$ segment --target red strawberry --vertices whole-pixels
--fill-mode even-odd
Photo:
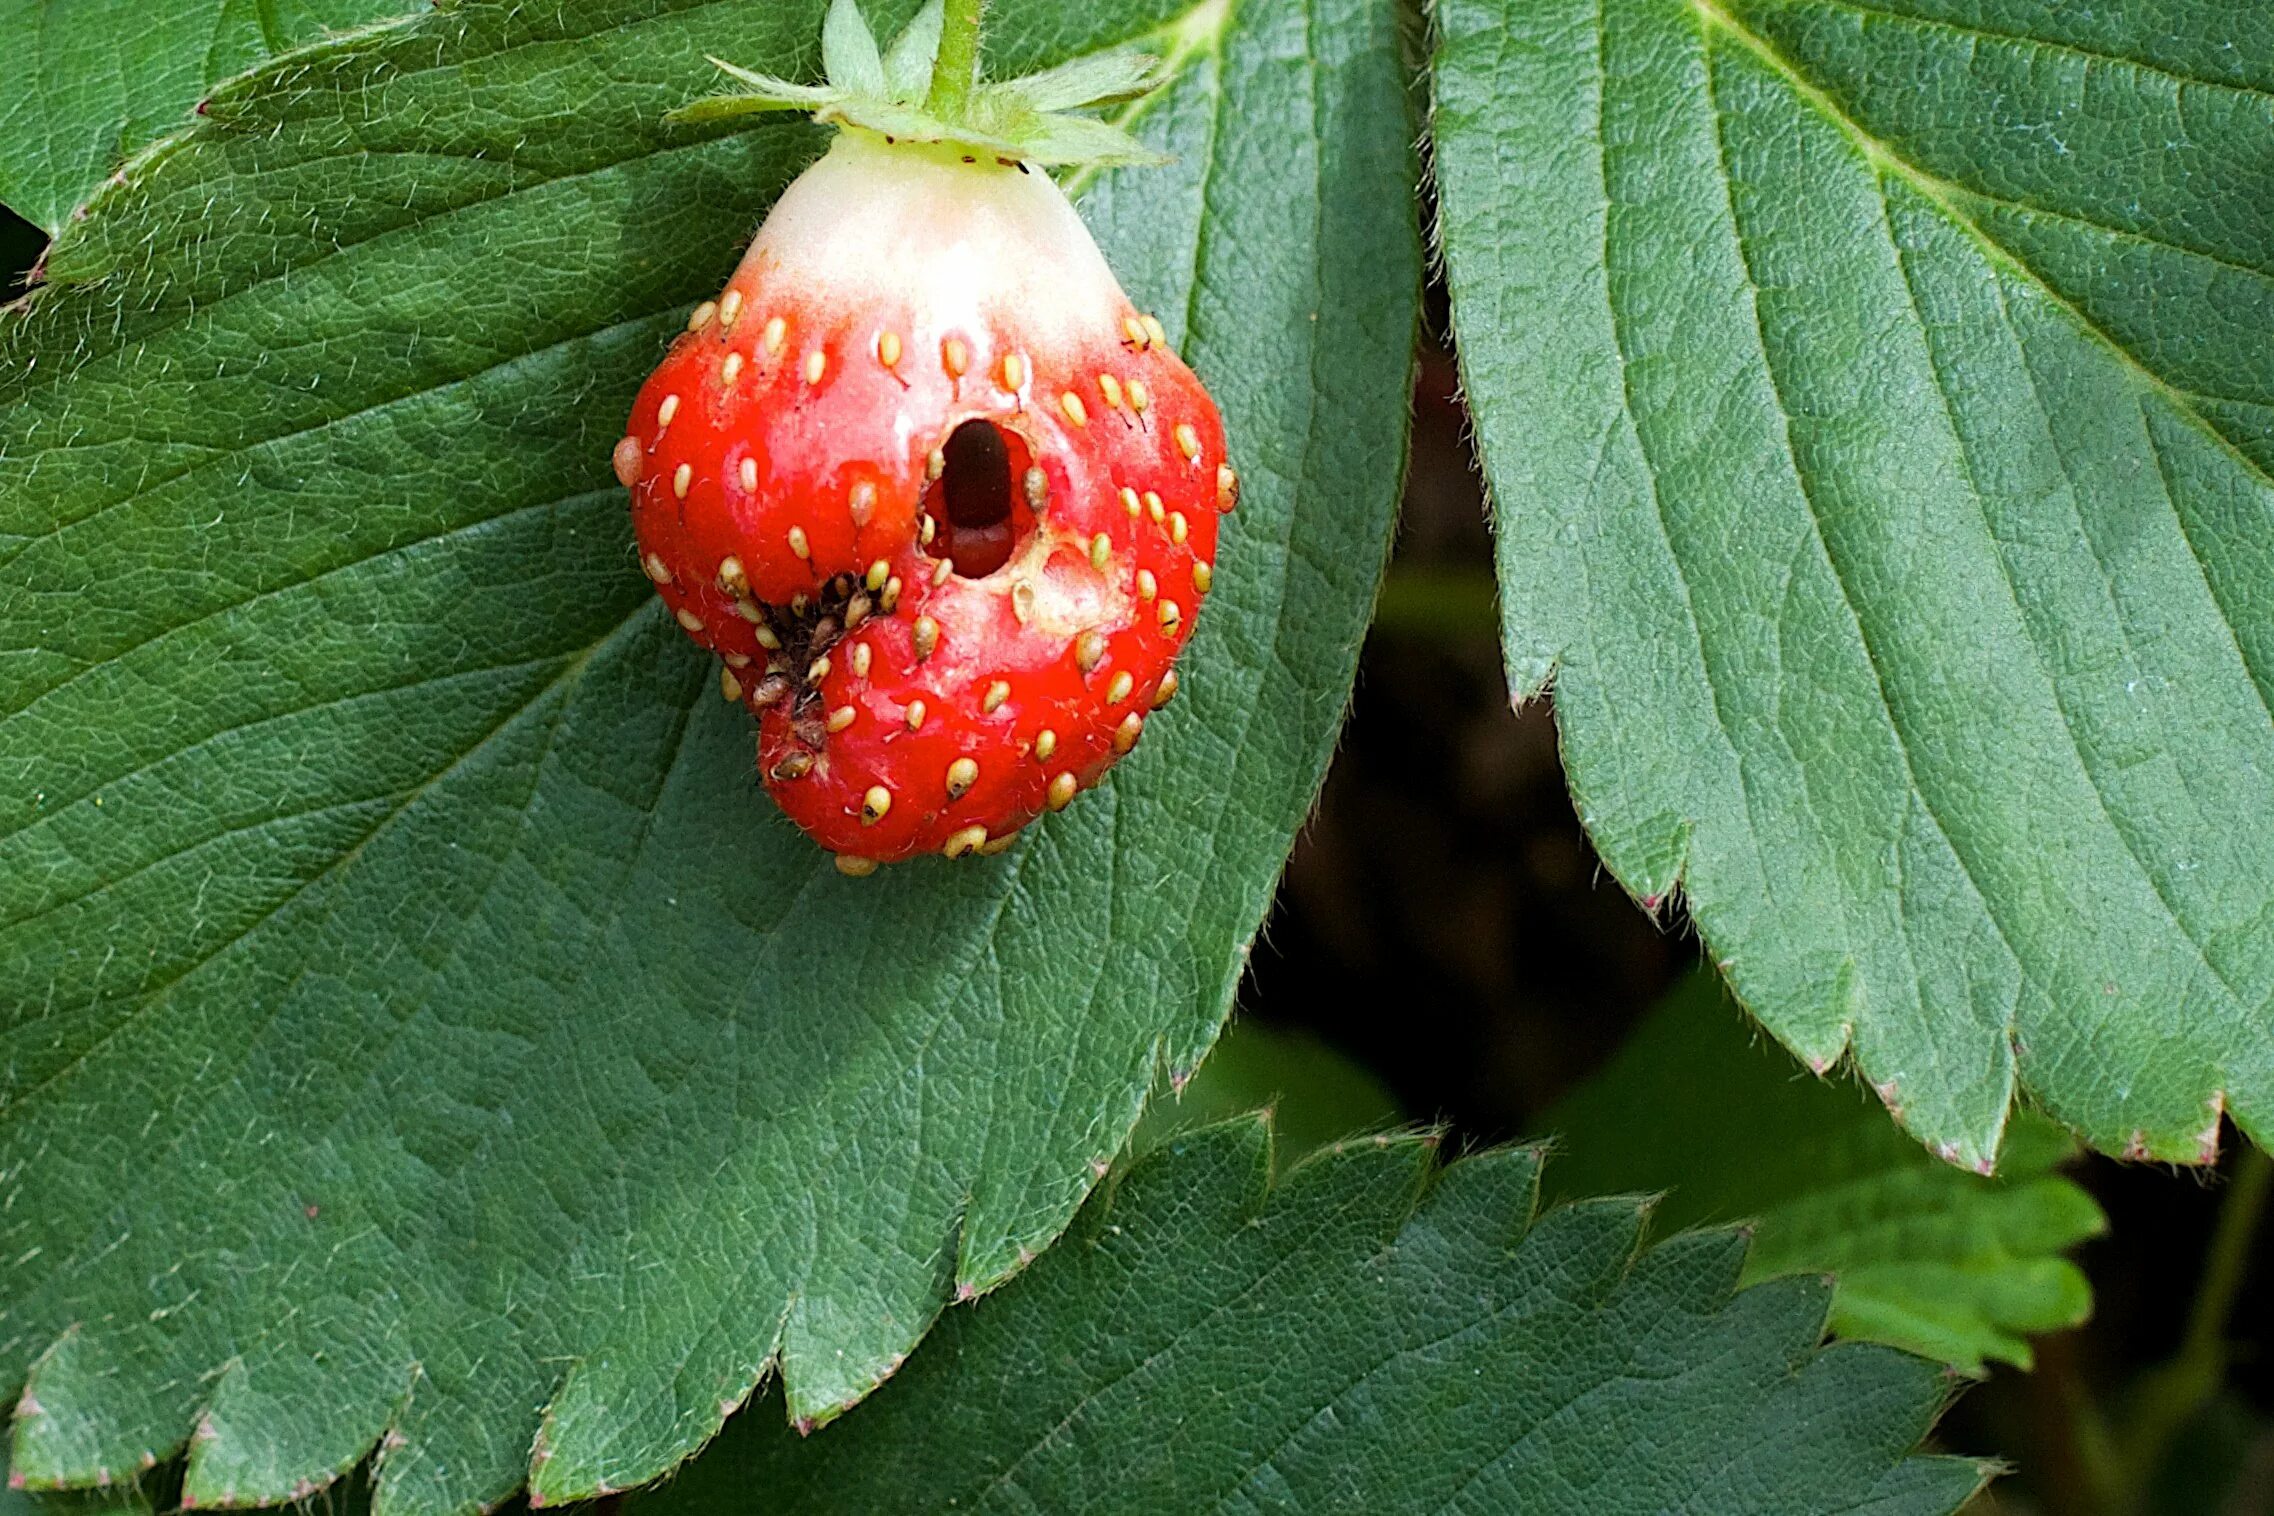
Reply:
[[[1030,820],[1098,781],[1175,690],[1174,663],[1210,586],[1220,517],[1237,497],[1216,406],[1149,317],[1133,307],[1059,188],[1017,157],[852,128],[782,196],[719,299],[704,302],[639,395],[617,453],[645,569],[689,636],[726,659],[721,688],[760,715],[760,772],[781,807],[853,874],[920,853],[997,852]]]

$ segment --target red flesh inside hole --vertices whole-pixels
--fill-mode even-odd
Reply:
[[[1023,494],[1022,479],[1031,461],[1025,441],[985,420],[971,419],[959,424],[941,446],[945,470],[926,490],[923,509],[934,525],[934,538],[929,548],[931,557],[951,559],[958,577],[981,578],[1000,568],[1034,524]]]

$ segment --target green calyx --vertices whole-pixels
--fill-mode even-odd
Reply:
[[[887,47],[881,48],[855,0],[833,0],[822,33],[825,84],[804,85],[748,70],[714,57],[709,60],[747,89],[705,97],[670,113],[674,122],[704,122],[756,112],[800,110],[823,122],[872,131],[899,140],[956,145],[993,156],[1049,166],[1105,167],[1166,161],[1119,126],[1076,111],[1137,101],[1164,81],[1162,60],[1130,49],[1092,54],[1022,78],[983,82],[976,78],[976,3],[959,0],[952,47],[941,46],[948,19],[946,0],[930,0]],[[944,57],[957,77],[937,78]]]

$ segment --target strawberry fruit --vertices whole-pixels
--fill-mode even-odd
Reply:
[[[900,83],[868,71],[875,57],[849,0],[839,0],[825,42],[832,70],[864,82],[833,94],[732,71],[763,92],[695,109],[808,107],[844,126],[832,148],[785,191],[719,297],[702,303],[640,393],[616,455],[645,569],[686,634],[724,659],[721,689],[757,714],[759,773],[782,809],[853,874],[914,855],[1000,852],[1026,823],[1099,781],[1176,689],[1175,663],[1211,584],[1220,519],[1238,496],[1217,408],[1153,318],[1134,308],[1042,161],[1124,161],[1138,152],[1104,124],[1039,110],[1077,90],[1119,98],[1150,74],[1147,60],[1099,60],[980,92],[940,121],[911,106],[910,56],[939,34],[936,5],[893,47]]]

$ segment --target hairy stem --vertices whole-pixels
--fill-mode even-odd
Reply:
[[[951,122],[961,120],[978,74],[981,16],[985,0],[947,0],[936,64],[926,104],[929,113]]]

